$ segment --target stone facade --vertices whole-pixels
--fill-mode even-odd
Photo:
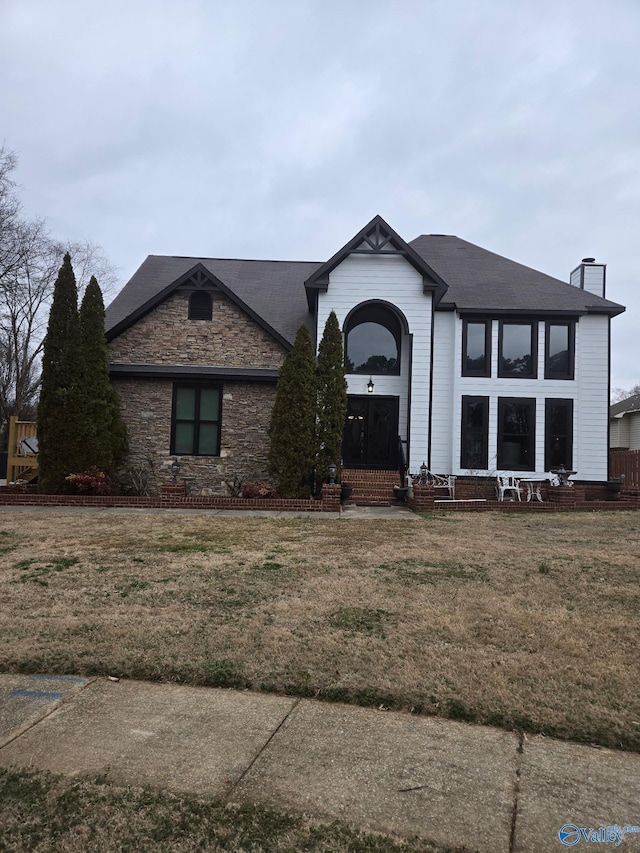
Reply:
[[[179,290],[111,341],[108,346],[110,361],[114,363],[131,364],[200,365],[229,367],[280,368],[286,354],[285,348],[224,294],[218,291],[211,291],[213,306],[212,320],[188,320],[189,292]]]
[[[151,364],[173,366],[259,368],[279,369],[286,355],[286,349],[222,292],[211,291],[213,306],[212,320],[188,320],[189,292],[179,290],[108,344],[109,360],[116,364]],[[267,479],[268,428],[275,395],[275,383],[226,382],[218,383],[222,391],[220,456],[180,456],[180,477],[188,478],[189,492],[194,495],[229,495],[226,483],[236,479]],[[158,494],[163,483],[169,482],[172,398],[174,381],[170,379],[119,378],[113,382],[119,396],[129,438],[129,453],[121,473],[126,483],[126,469],[146,470],[148,476],[150,494]]]
[[[224,383],[222,390],[221,425],[221,456],[180,456],[180,477],[188,478],[190,493],[196,495],[229,495],[226,482],[233,481],[235,477],[254,480],[267,478],[268,427],[275,394],[275,385],[259,383]],[[123,417],[127,425],[129,440],[129,453],[124,468],[146,469],[149,475],[150,494],[158,494],[162,485],[169,482],[171,475],[169,469],[172,459],[170,447],[173,382],[168,380],[119,379],[113,383],[120,398]]]

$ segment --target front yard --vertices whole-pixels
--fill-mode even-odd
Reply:
[[[284,692],[470,720],[640,751],[640,534],[637,513],[433,515],[416,522],[319,519],[265,519],[136,512],[9,510],[0,513],[0,671],[109,675]]]

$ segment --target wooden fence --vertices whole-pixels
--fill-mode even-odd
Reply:
[[[640,488],[640,450],[610,450],[610,473],[612,478],[619,478],[622,474],[625,478],[625,487],[633,487]]]

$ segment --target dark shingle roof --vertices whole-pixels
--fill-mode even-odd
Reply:
[[[443,300],[461,310],[543,311],[574,312],[594,311],[614,315],[625,310],[622,306],[499,255],[454,236],[442,235],[423,235],[408,243],[450,286]]]
[[[610,406],[609,413],[610,417],[614,417],[618,415],[626,414],[640,411],[640,395],[633,395]]]
[[[313,319],[308,307],[304,284],[323,264],[319,262],[219,259],[150,255],[106,310],[106,329],[109,337],[115,336],[151,308],[170,291],[173,284],[199,264],[213,274],[240,303],[245,305],[275,335],[292,345],[299,325],[305,322],[314,331]],[[594,312],[615,315],[625,310],[622,306],[496,254],[454,236],[440,235],[422,235],[408,244],[449,287],[440,306],[466,311],[551,313],[556,312]]]
[[[152,302],[178,279],[199,263],[206,268],[270,327],[292,344],[301,323],[306,322],[310,328],[314,326],[307,304],[304,282],[321,264],[310,262],[196,258],[150,255],[106,310],[106,329],[108,335],[148,302]]]

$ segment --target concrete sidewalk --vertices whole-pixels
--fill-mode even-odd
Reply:
[[[535,737],[522,739],[513,732],[431,718],[247,692],[99,679],[0,675],[0,765],[38,768],[69,775],[103,774],[116,784],[148,785],[236,803],[251,802],[331,820],[339,818],[367,830],[421,837],[447,847],[461,847],[484,853],[543,853],[565,849],[557,833],[566,824],[596,829],[613,825],[640,825],[640,756]],[[628,833],[620,847],[594,848],[640,851],[640,833]]]

